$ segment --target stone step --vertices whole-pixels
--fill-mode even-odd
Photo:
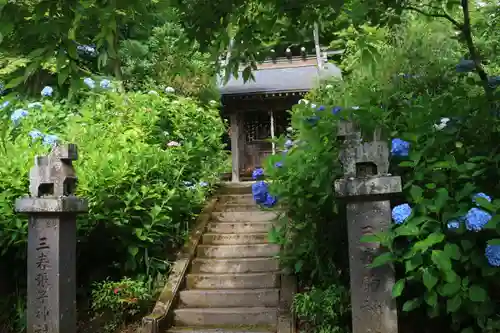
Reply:
[[[191,272],[196,273],[239,273],[262,272],[273,272],[279,270],[279,260],[276,258],[247,258],[225,259],[201,258],[195,258],[192,263]]]
[[[217,308],[238,307],[277,307],[279,304],[279,289],[242,289],[240,290],[234,289],[224,290],[185,290],[180,292],[180,302],[183,307],[194,308],[206,308],[213,307]]]
[[[257,210],[253,211],[245,211],[223,212],[212,212],[212,221],[231,222],[264,222],[273,221],[277,219],[278,213],[274,211],[264,211]]]
[[[174,312],[174,325],[179,326],[213,326],[218,325],[222,326],[235,325],[271,325],[276,326],[277,322],[278,312],[277,308],[253,307],[248,307],[244,308],[186,308],[176,309]]]
[[[277,273],[245,273],[243,274],[188,274],[186,277],[186,283],[187,289],[241,289],[264,288],[277,288],[280,284],[280,275]]]
[[[280,249],[280,244],[249,244],[247,245],[199,245],[197,248],[197,256],[207,258],[236,258],[259,257],[274,257],[279,253]]]
[[[225,233],[229,234],[238,233],[259,233],[266,232],[270,231],[274,223],[272,222],[238,222],[234,223],[220,222],[210,222],[207,227],[207,231],[210,233]]]
[[[275,333],[277,329],[269,326],[262,326],[258,327],[254,325],[236,325],[236,327],[231,328],[225,327],[227,328],[217,328],[197,327],[173,327],[168,330],[167,333]]]
[[[241,233],[227,234],[211,233],[207,233],[203,235],[203,244],[227,245],[250,244],[262,244],[268,242],[268,233]]]
[[[251,194],[252,192],[251,185],[252,187],[253,182],[242,182],[236,183],[228,182],[224,182],[220,188],[219,191],[220,194],[238,195],[245,194]]]
[[[262,209],[257,205],[253,203],[247,204],[222,204],[218,203],[215,207],[213,211],[214,213],[233,212],[231,213],[248,212],[262,212]]]
[[[255,204],[254,201],[253,196],[250,194],[238,194],[234,195],[222,195],[218,196],[218,203],[221,204],[247,204],[247,205],[251,204]]]

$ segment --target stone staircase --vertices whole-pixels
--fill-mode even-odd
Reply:
[[[279,245],[269,244],[267,240],[267,233],[271,227],[276,216],[275,212],[263,211],[252,201],[250,185],[237,187],[237,194],[234,189],[228,194],[219,195],[219,200],[196,251],[196,256],[186,277],[186,287],[180,291],[178,307],[174,310],[173,325],[167,332],[173,333],[190,332],[194,333],[227,332],[235,333],[258,332],[266,333],[279,332],[280,312],[280,289],[281,277],[278,260],[274,257],[279,251]]]

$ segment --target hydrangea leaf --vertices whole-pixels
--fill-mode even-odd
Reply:
[[[452,283],[447,283],[442,286],[442,287],[438,289],[439,293],[443,296],[445,296],[449,297],[454,295],[460,291],[461,289],[461,285],[460,281],[456,281]]]
[[[431,259],[436,265],[438,267],[443,271],[445,272],[450,271],[452,270],[452,266],[450,258],[444,251],[438,250],[433,250],[431,255]]]
[[[462,298],[460,294],[458,294],[453,297],[453,298],[447,300],[447,306],[446,304],[447,310],[447,312],[450,313],[456,312],[460,307],[462,303]]]
[[[488,296],[486,290],[482,287],[478,285],[472,285],[469,289],[469,299],[474,302],[482,302],[486,301]]]
[[[426,238],[422,240],[417,242],[413,247],[414,250],[423,252],[427,250],[430,247],[443,241],[445,237],[444,234],[440,233],[432,233]]]
[[[405,286],[405,279],[399,279],[394,285],[392,289],[392,296],[395,298],[401,296]]]
[[[422,303],[422,299],[418,298],[414,298],[405,302],[403,306],[403,311],[408,312],[409,312],[419,307]]]
[[[386,252],[376,257],[370,265],[368,265],[368,267],[373,268],[382,266],[394,261],[395,259],[394,255],[392,253],[388,252]]]
[[[437,284],[438,280],[438,278],[433,270],[429,269],[424,269],[423,276],[423,282],[425,286],[428,290],[431,290]]]

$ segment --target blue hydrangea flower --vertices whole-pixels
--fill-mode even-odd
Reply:
[[[277,202],[277,198],[276,197],[271,195],[268,192],[266,195],[266,199],[261,203],[263,207],[269,208],[273,207],[276,203]]]
[[[148,94],[153,95],[159,95],[158,92],[157,92],[154,90],[150,90],[148,93]]]
[[[281,168],[283,165],[283,163],[281,162],[277,162],[273,165],[277,168]]]
[[[282,152],[284,156],[285,155],[288,153],[288,149],[284,149]]]
[[[27,110],[21,109],[16,109],[11,115],[11,119],[13,123],[17,125],[22,118],[26,117],[29,113]]]
[[[392,156],[405,157],[409,155],[410,143],[404,140],[397,138],[396,138],[392,140],[391,151]]]
[[[264,176],[264,170],[262,168],[259,168],[255,169],[252,173],[252,178],[255,180],[257,180],[259,177]]]
[[[1,104],[0,105],[0,109],[6,108],[10,103],[10,101],[6,101]]]
[[[190,181],[183,181],[184,186],[191,186],[194,184]]]
[[[43,136],[43,135],[40,131],[35,129],[35,130],[30,131],[29,134],[29,135],[32,139],[34,141],[39,138],[42,138]]]
[[[412,212],[412,211],[411,207],[407,204],[406,203],[397,206],[392,209],[392,217],[393,221],[397,224],[401,224],[408,219]]]
[[[337,115],[342,109],[341,107],[337,106],[332,109],[332,113],[333,115]]]
[[[310,116],[306,118],[307,123],[312,126],[315,126],[319,120],[321,118],[318,116]]]
[[[55,135],[45,135],[43,139],[43,144],[45,145],[49,145],[51,146],[55,144],[60,139]]]
[[[460,228],[460,224],[459,220],[452,220],[447,223],[447,228],[451,230],[458,229]]]
[[[95,82],[92,78],[87,77],[86,79],[85,77],[83,81],[90,89],[94,89],[95,87]],[[102,83],[101,81],[101,85],[102,87]]]
[[[468,212],[466,216],[466,220],[465,222],[467,230],[477,232],[483,229],[486,224],[491,220],[492,216],[487,212],[481,209],[477,208],[471,208]]]
[[[100,83],[100,87],[103,89],[107,89],[111,87],[111,81],[107,79],[103,79]]]
[[[485,257],[487,258],[488,262],[491,266],[498,267],[500,267],[500,245],[487,245],[485,249]]]
[[[268,188],[267,184],[263,181],[259,181],[253,184],[252,185],[252,194],[255,202],[259,204],[263,203],[266,200],[268,192]]]
[[[324,111],[325,110],[325,106],[321,106],[316,110],[319,111]]]
[[[285,149],[290,149],[293,145],[293,141],[289,139],[287,140],[286,141],[284,145]]]
[[[202,181],[198,184],[202,187],[204,187],[208,186],[208,183],[203,181]]]
[[[32,102],[34,103],[29,103],[28,106],[29,109],[34,108],[42,109],[41,108],[43,107],[42,103],[38,102]]]
[[[175,93],[175,89],[174,88],[169,86],[170,87],[166,87],[165,90],[166,93]]]
[[[41,94],[44,97],[48,97],[52,96],[53,92],[53,88],[49,86],[46,86],[42,89]]]
[[[476,200],[478,197],[486,199],[489,202],[493,201],[492,200],[492,198],[486,194],[482,192],[476,194],[474,194],[472,198],[472,201],[478,205]]]

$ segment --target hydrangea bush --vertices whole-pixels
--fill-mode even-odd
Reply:
[[[344,176],[337,159],[343,143],[336,138],[337,126],[343,120],[354,121],[360,126],[364,140],[372,140],[375,128],[379,129],[391,153],[391,173],[402,177],[404,187],[402,195],[394,200],[392,212],[392,226],[387,232],[364,238],[365,242],[380,242],[387,251],[375,259],[373,267],[390,263],[396,266],[397,281],[392,292],[397,299],[402,315],[411,312],[409,323],[417,330],[434,326],[436,332],[445,329],[463,333],[482,332],[499,332],[500,322],[497,317],[499,300],[500,254],[500,200],[499,173],[497,164],[500,159],[496,143],[500,138],[497,112],[493,112],[475,75],[461,65],[464,49],[456,40],[449,38],[447,24],[414,22],[391,36],[378,50],[380,57],[375,70],[361,65],[342,81],[334,81],[312,92],[294,107],[292,113],[293,137],[282,137],[280,143],[296,142],[289,148],[283,148],[286,153],[269,158],[266,168],[272,180],[271,187],[287,210],[287,220],[272,234],[273,240],[284,245],[281,257],[307,285],[321,286],[330,277],[330,282],[347,285],[348,277],[347,270],[344,207],[336,201],[333,191],[333,180]],[[273,168],[279,162],[281,167]]]
[[[54,100],[57,90],[44,88],[40,101],[12,100],[1,109],[0,140],[0,270],[9,270],[12,281],[22,289],[25,277],[27,218],[13,213],[14,200],[28,193],[29,171],[33,164],[35,155],[47,154],[54,143],[77,143],[79,151],[79,159],[75,164],[79,182],[77,195],[89,200],[89,214],[80,216],[78,223],[78,282],[83,285],[108,277],[137,276],[153,277],[168,270],[167,255],[184,241],[191,222],[203,205],[225,164],[226,157],[220,138],[224,131],[224,125],[216,108],[200,106],[195,100],[170,94],[120,93],[113,91],[114,82],[101,79],[85,80],[87,88],[81,94],[79,104]],[[177,142],[174,147],[168,142]]]

